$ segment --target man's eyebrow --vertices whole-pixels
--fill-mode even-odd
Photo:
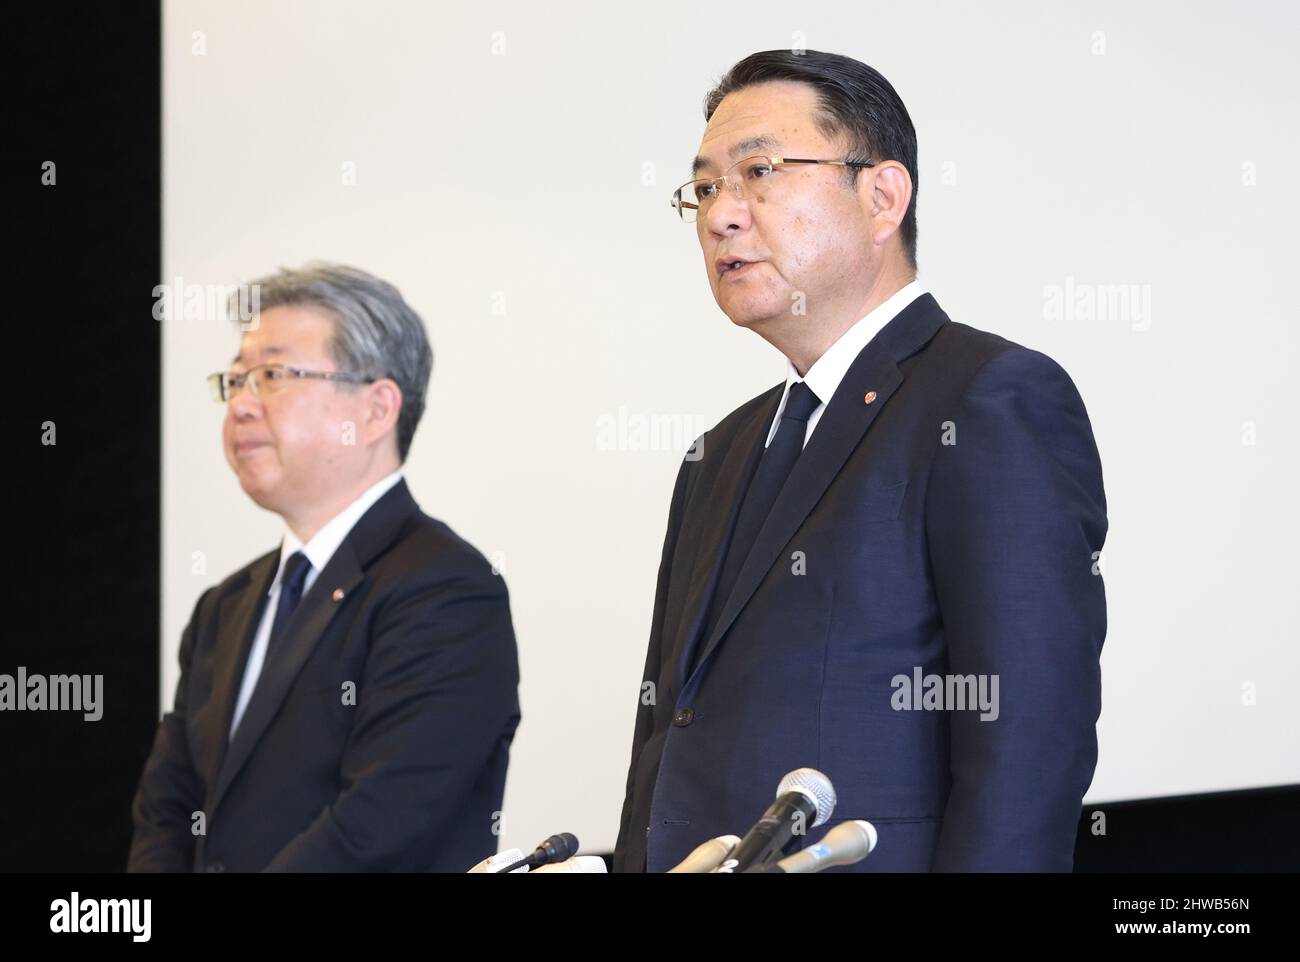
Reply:
[[[286,353],[286,349],[280,346],[273,345],[263,349],[262,353],[269,356],[282,355]],[[243,363],[243,351],[241,350],[231,361],[232,364]]]
[[[780,141],[771,134],[763,134],[749,138],[734,145],[728,151],[729,158],[734,161],[750,156],[755,152],[780,147]],[[713,163],[702,156],[696,156],[692,164],[692,175],[698,174],[705,167],[714,167]]]

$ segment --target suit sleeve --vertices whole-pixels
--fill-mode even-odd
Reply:
[[[450,579],[416,582],[398,591],[378,615],[356,707],[357,715],[340,762],[340,792],[306,829],[287,843],[266,867],[265,871],[389,871],[423,849],[432,863],[441,838],[462,828],[451,822],[505,733],[512,734],[519,720],[517,653],[505,582],[476,554],[469,570]],[[486,811],[480,814],[486,827],[500,814]]]
[[[1100,654],[1107,626],[1103,580],[1094,565],[1108,529],[1100,459],[1083,402],[1066,372],[1045,354],[1014,348],[985,363],[969,386],[953,419],[956,444],[941,444],[933,464],[927,496],[927,539],[951,674],[997,677],[997,717],[981,721],[981,711],[950,712],[950,789],[932,867],[935,871],[1070,871],[1082,799],[1093,777],[1097,756],[1096,724],[1101,708]]]
[[[662,659],[662,638],[673,554],[675,553],[692,462],[689,458],[684,460],[679,470],[674,489],[658,575],[650,635],[642,680],[658,683]],[[629,824],[633,805],[633,796],[641,750],[652,731],[654,706],[642,704],[639,688],[631,755],[619,828],[612,864],[614,872],[637,871],[640,867],[630,867],[625,864],[627,848],[634,827]],[[692,445],[691,451],[701,451],[707,432]]]
[[[209,589],[200,599],[182,636],[179,652],[180,674],[172,709],[160,720],[154,742],[132,804],[134,830],[127,863],[127,872],[193,872],[196,837],[193,833],[193,814],[203,808],[204,783],[192,765],[186,736],[189,671],[200,613],[213,589]]]

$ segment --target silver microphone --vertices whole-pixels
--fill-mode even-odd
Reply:
[[[835,791],[828,777],[817,769],[801,768],[787,774],[781,781],[777,791],[777,798],[731,853],[715,870],[719,874],[739,873],[756,871],[776,860],[795,834],[801,834],[808,821],[814,827],[824,824],[830,819],[837,801]]]
[[[486,858],[469,870],[467,874],[493,874],[523,858],[524,854],[519,848],[513,848],[495,854]],[[517,872],[527,872],[527,866],[513,870]]]
[[[866,858],[875,848],[878,838],[876,830],[870,822],[862,820],[842,822],[830,830],[817,843],[778,861],[777,866],[780,871],[790,874],[805,874],[819,872],[827,868],[854,864]]]
[[[603,874],[607,872],[604,860],[600,856],[584,855],[575,855],[564,861],[543,865],[532,870],[530,874],[553,873],[589,874]]]
[[[739,837],[734,835],[725,835],[710,840],[700,845],[675,867],[669,870],[669,874],[678,873],[690,874],[703,873],[711,873],[722,861],[728,857],[740,841]]]

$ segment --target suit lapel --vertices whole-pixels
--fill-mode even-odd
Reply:
[[[930,294],[918,297],[884,327],[862,350],[842,380],[765,521],[727,599],[697,663],[696,674],[703,669],[722,638],[751,598],[781,552],[808,516],[881,411],[904,380],[898,363],[924,345],[947,319]],[[864,397],[874,390],[876,396],[868,405]]]
[[[203,772],[207,786],[214,785],[227,749],[228,733],[242,677],[242,669],[247,660],[265,598],[278,567],[279,551],[270,553],[253,564],[243,589],[225,596],[219,608],[217,618],[222,641],[217,647],[212,695],[193,721],[193,730],[201,739],[201,756],[199,770]]]
[[[210,806],[213,811],[280,707],[293,681],[321,639],[325,630],[340,606],[333,598],[336,589],[342,589],[345,597],[363,580],[363,573],[351,545],[345,540],[303,597],[263,665],[252,695],[222,761]]]
[[[319,643],[345,597],[350,596],[365,578],[364,568],[395,539],[408,516],[418,510],[404,480],[397,483],[360,518],[303,597],[277,642],[275,651],[265,662],[242,719],[217,766],[215,784],[206,808],[212,814],[283,703],[295,678]],[[223,680],[229,705],[224,712],[224,727],[216,734],[224,746],[233,712],[233,704],[251,641],[252,617],[270,586],[269,576],[257,596],[255,583],[236,605],[236,630],[247,630],[248,638],[233,665],[223,665]],[[271,555],[270,572],[273,577],[279,554]]]
[[[683,626],[679,617],[674,647],[675,678],[678,692],[684,686],[720,574],[725,551],[731,540],[744,493],[755,471],[763,450],[763,441],[783,392],[783,385],[778,385],[739,429],[724,453],[699,522],[699,550],[692,566],[685,603],[679,610],[689,619]],[[706,441],[705,460],[709,457]]]

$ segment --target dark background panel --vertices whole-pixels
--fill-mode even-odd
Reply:
[[[1300,784],[1249,790],[1161,798],[1085,806],[1080,823],[1075,855],[1075,872],[1300,872]],[[1104,813],[1106,835],[1093,835],[1094,812]]]
[[[6,236],[6,359],[4,582],[8,615],[0,644],[0,673],[103,674],[103,717],[94,723],[67,712],[4,712],[0,717],[0,870],[121,871],[130,838],[129,803],[157,722],[159,677],[160,329],[150,312],[160,272],[160,11],[157,3],[54,3],[8,8],[4,15],[3,219]],[[42,163],[55,162],[56,185],[42,185]],[[42,445],[43,423],[54,422],[55,445]]]

